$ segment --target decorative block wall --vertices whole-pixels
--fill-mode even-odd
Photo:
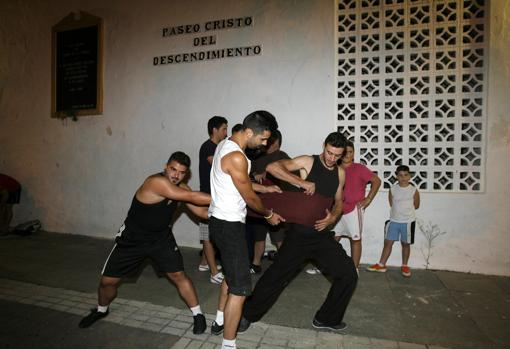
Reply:
[[[378,173],[387,189],[394,180],[394,170],[398,164],[408,164],[413,172],[413,182],[423,191],[472,192],[484,191],[486,129],[487,58],[488,8],[484,0],[447,1],[399,0],[337,0],[337,80],[338,130],[354,141],[356,148],[356,159]]]

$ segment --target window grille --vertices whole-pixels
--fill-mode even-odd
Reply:
[[[480,192],[484,190],[486,127],[487,64],[488,4],[483,0],[435,0],[336,0],[337,122],[337,128],[356,144],[356,159],[378,173],[383,182],[383,188],[389,188],[395,180],[394,171],[399,164],[409,165],[413,174],[413,181],[422,191],[465,192]]]

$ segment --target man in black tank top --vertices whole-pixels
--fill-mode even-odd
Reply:
[[[193,333],[198,334],[203,333],[206,328],[206,322],[201,310],[193,283],[184,272],[183,259],[170,227],[174,212],[179,202],[185,202],[190,211],[201,218],[207,218],[207,207],[210,203],[210,195],[205,193],[193,191],[182,181],[187,174],[190,164],[190,158],[182,152],[175,152],[170,157],[163,173],[156,174],[148,177],[135,193],[128,215],[116,238],[115,244],[107,259],[103,268],[98,290],[98,306],[78,324],[80,328],[88,327],[98,320],[108,315],[108,307],[117,295],[117,290],[125,276],[130,275],[140,267],[146,258],[150,258],[163,273],[175,284],[180,295],[193,313],[194,321]]]
[[[323,218],[316,221],[313,227],[306,226],[294,223],[290,224],[282,245],[274,262],[261,277],[256,285],[251,298],[246,302],[238,331],[243,332],[249,327],[250,323],[258,321],[269,310],[288,283],[303,267],[304,262],[309,259],[314,260],[323,272],[330,274],[332,281],[332,285],[327,297],[321,307],[316,313],[312,322],[313,327],[331,330],[345,330],[346,324],[342,321],[348,304],[356,286],[357,278],[357,273],[352,260],[345,252],[340,244],[334,240],[333,234],[328,228],[333,226],[341,216],[343,198],[344,170],[336,164],[343,153],[347,143],[346,139],[340,132],[332,132],[325,140],[322,154],[312,156],[300,156],[293,159],[281,160],[268,165],[267,171],[276,177],[303,189],[305,194],[312,195],[318,194],[328,197],[334,197],[334,204],[331,210],[326,209]],[[291,172],[298,171],[305,174],[302,178]]]

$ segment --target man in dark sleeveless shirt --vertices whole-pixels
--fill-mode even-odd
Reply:
[[[245,304],[238,332],[243,332],[249,327],[250,323],[258,321],[267,312],[290,281],[302,268],[305,261],[311,259],[315,261],[323,271],[328,273],[332,279],[332,285],[327,297],[321,307],[316,313],[312,323],[313,327],[332,330],[342,330],[346,328],[346,324],[342,320],[348,304],[354,291],[357,280],[357,273],[352,260],[345,252],[340,244],[334,240],[333,233],[328,228],[338,221],[342,212],[343,188],[345,176],[342,168],[338,166],[337,162],[343,154],[347,141],[345,137],[339,132],[332,132],[325,140],[322,154],[311,156],[300,156],[293,159],[281,160],[268,165],[267,171],[275,177],[288,182],[303,189],[305,194],[312,195],[317,194],[334,198],[334,204],[331,210],[326,209],[325,218],[315,221],[315,226],[311,227],[295,223],[290,223],[282,245],[274,262],[262,276],[256,285],[251,297]],[[299,171],[308,175],[303,179],[291,172]]]
[[[189,156],[182,152],[175,152],[170,157],[163,173],[156,174],[148,177],[135,193],[127,217],[116,238],[114,246],[107,259],[103,268],[98,290],[98,306],[87,316],[83,318],[79,324],[80,329],[88,327],[98,320],[108,315],[108,307],[117,295],[117,290],[125,276],[130,275],[140,267],[146,258],[150,258],[163,273],[175,284],[180,295],[193,313],[194,321],[193,333],[198,334],[203,333],[206,328],[206,322],[201,310],[193,283],[184,272],[183,259],[175,240],[170,225],[179,202],[185,202],[192,213],[202,218],[207,218],[207,207],[198,207],[210,204],[210,195],[205,193],[193,191],[182,181],[188,173],[190,162]]]
[[[207,126],[209,137],[201,146],[199,152],[199,169],[200,191],[210,194],[210,178],[211,166],[214,154],[217,144],[227,137],[227,133],[228,123],[227,119],[221,116],[214,116],[208,120]],[[199,271],[210,271],[210,282],[216,284],[221,284],[224,277],[220,270],[216,262],[215,255],[215,248],[209,238],[209,232],[208,221],[201,221],[199,224],[199,229],[200,241],[203,245],[203,250],[202,259],[198,267]]]

